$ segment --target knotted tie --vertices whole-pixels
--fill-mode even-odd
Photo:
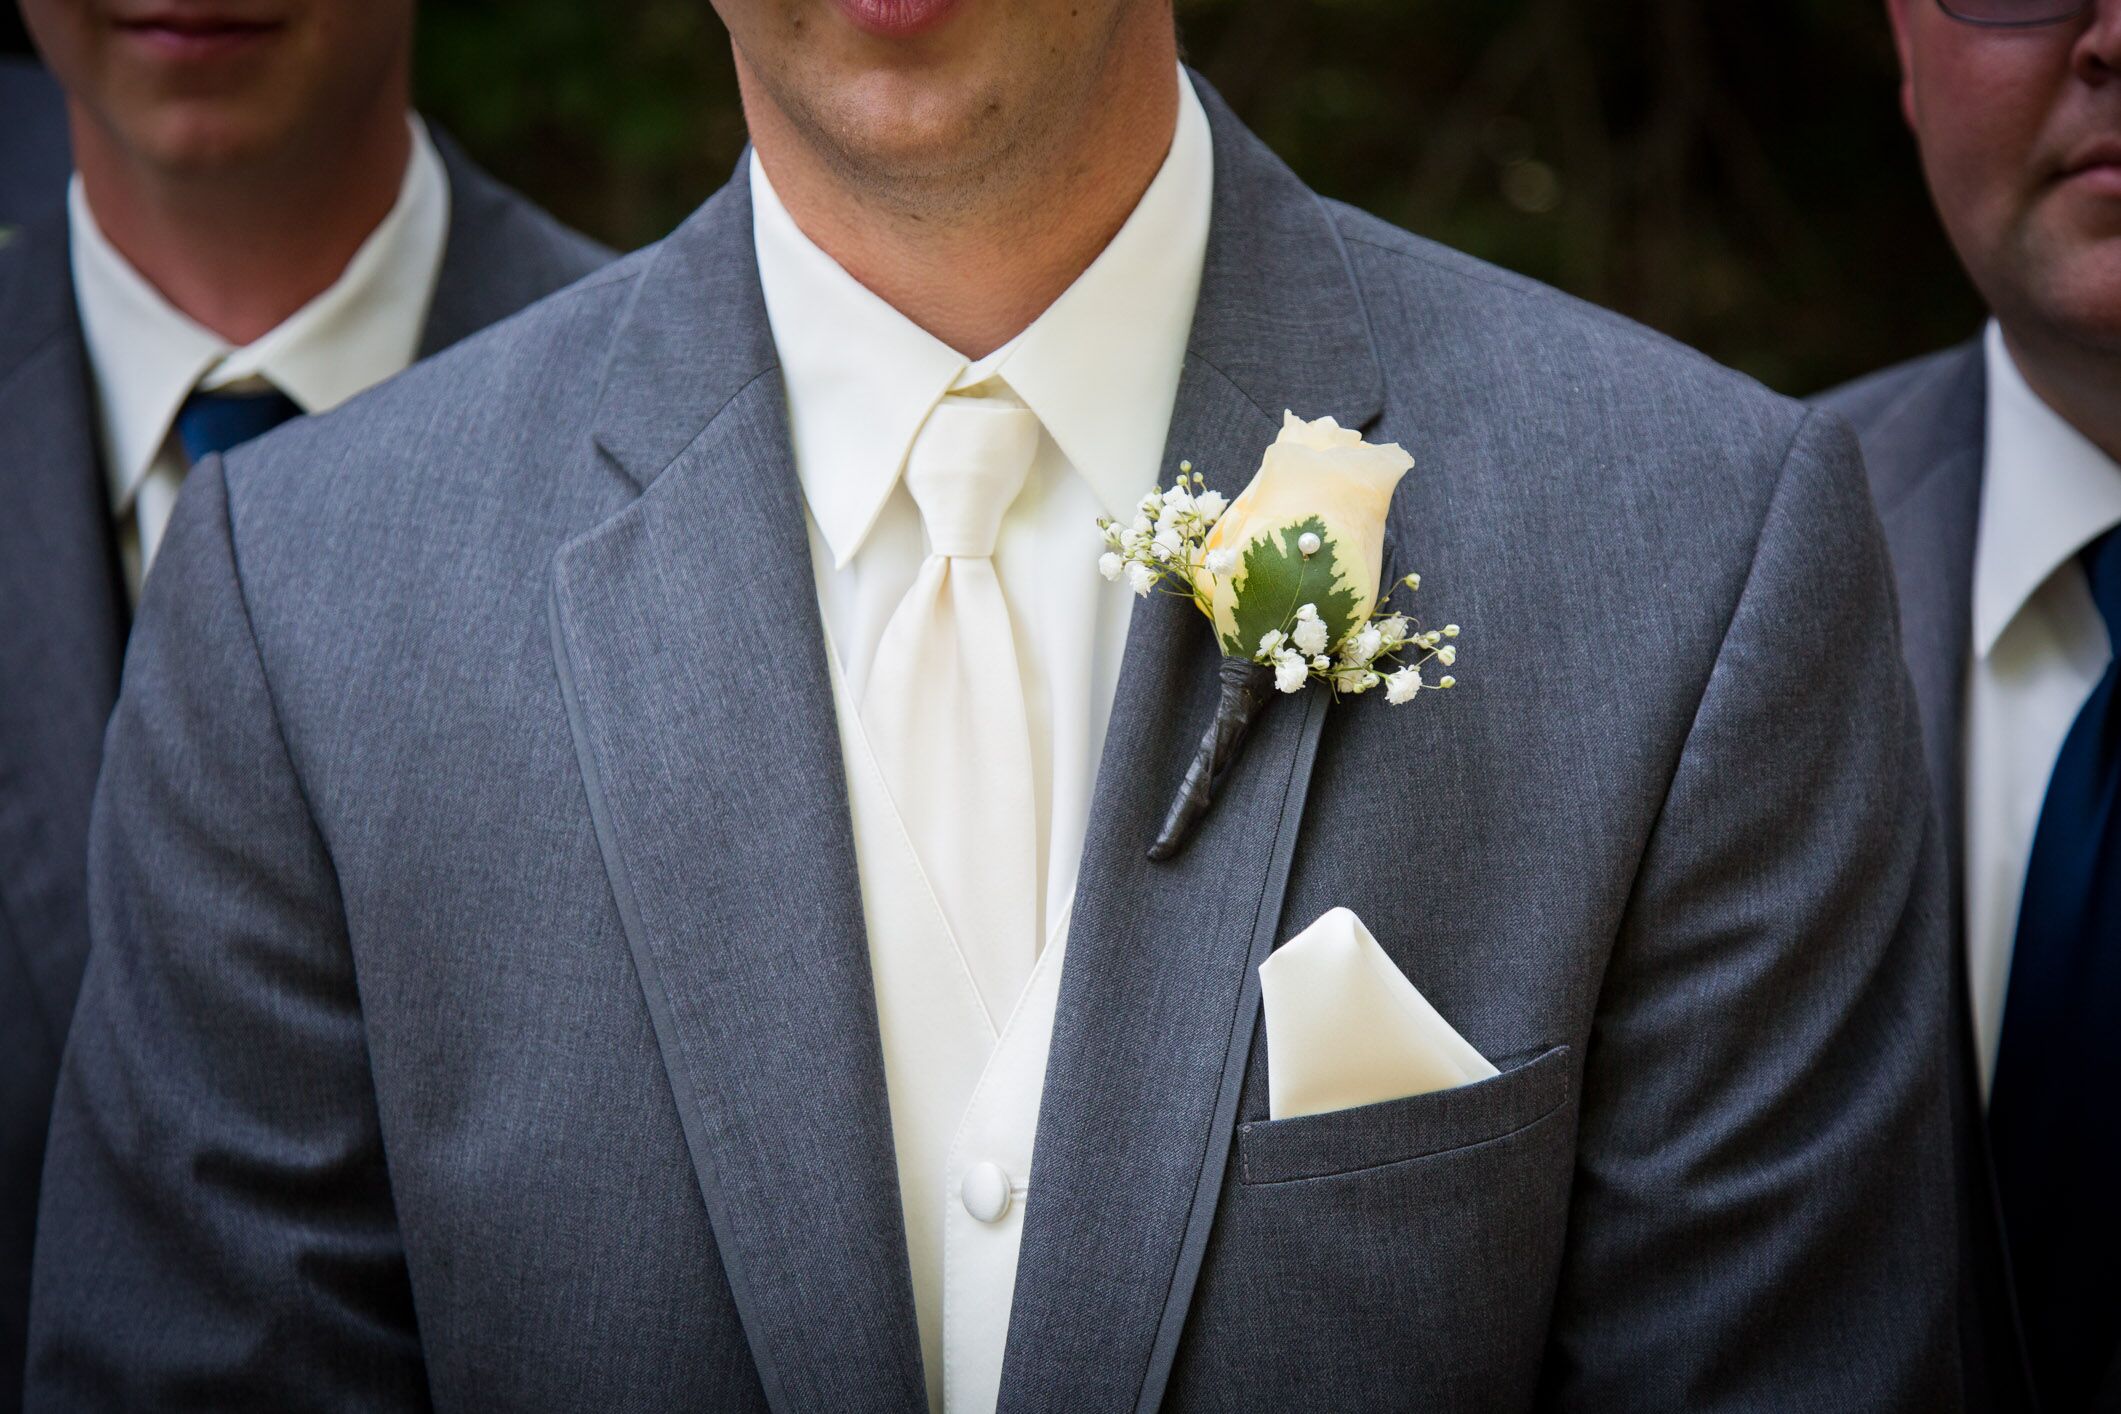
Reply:
[[[194,391],[186,400],[175,419],[176,432],[190,464],[195,465],[212,453],[224,453],[273,429],[302,413],[298,405],[278,390],[247,393]]]
[[[2056,760],[2035,835],[2017,929],[1990,1108],[1998,1188],[2027,1342],[2045,1409],[2086,1410],[2121,1350],[2121,1092],[2121,706],[2117,706],[2117,678],[2121,678],[2121,529],[2096,540],[2083,557],[2097,605],[2118,651],[2081,710]]]
[[[1024,693],[1009,610],[991,558],[1003,517],[1025,483],[1040,438],[1040,424],[1032,413],[1013,402],[948,395],[930,414],[909,454],[904,480],[924,522],[930,552],[884,628],[860,713],[887,784],[975,983],[997,1024],[1007,1017],[1030,972],[1037,948],[1034,782]]]
[[[173,513],[184,473],[211,454],[224,452],[300,414],[301,409],[277,389],[256,393],[192,392],[180,407],[173,427],[187,463],[175,476],[148,475],[137,484],[132,507],[133,523],[125,535],[128,575],[145,576]]]

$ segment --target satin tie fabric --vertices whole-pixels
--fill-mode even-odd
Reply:
[[[2110,531],[2083,553],[2092,593],[2118,651],[2064,741],[2051,775],[2030,858],[2014,947],[1989,1115],[1999,1196],[2027,1343],[2044,1409],[2059,1411],[2105,1408],[2121,1384],[2121,1134],[2113,1107],[2121,1088],[2121,531]]]
[[[1037,957],[1036,801],[1024,690],[1009,609],[991,558],[1003,519],[1025,484],[1042,432],[1035,414],[1012,400],[951,395],[941,399],[914,440],[903,478],[925,526],[929,554],[885,626],[860,710],[879,765],[942,912],[997,1030],[1008,1017]]]
[[[175,419],[175,430],[191,466],[213,453],[224,453],[271,430],[301,414],[301,408],[282,392],[270,390],[250,393],[195,391],[186,399]]]

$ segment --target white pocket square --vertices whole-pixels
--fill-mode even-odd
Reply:
[[[1353,911],[1336,907],[1273,953],[1259,968],[1266,1029],[1270,1116],[1275,1120],[1318,1114],[1428,1093],[1496,1076],[1498,1070],[1452,1028],[1395,965]]]

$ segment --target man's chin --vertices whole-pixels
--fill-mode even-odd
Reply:
[[[271,165],[286,142],[286,124],[275,122],[250,108],[210,101],[189,100],[166,105],[127,124],[126,145],[145,163],[172,176],[203,178],[238,173]]]
[[[987,170],[1005,148],[1016,116],[1005,105],[989,102],[953,86],[894,74],[868,73],[849,83],[831,111],[820,115],[844,161],[863,173],[889,180],[936,179]]]
[[[2050,221],[2039,248],[2026,263],[2036,275],[2026,289],[2041,320],[2077,344],[2101,347],[2121,354],[2121,202],[2110,212],[2078,210],[2068,212],[2068,221]],[[2050,209],[2049,217],[2064,214]]]
[[[2009,306],[1991,304],[2012,336],[2014,350],[2022,358],[2032,355],[2042,360],[2067,355],[2094,355],[2102,360],[2121,359],[2121,285],[2110,278],[2101,286],[2085,287],[2051,282],[2036,290],[2024,292]]]
[[[2121,290],[2107,291],[2102,302],[2075,305],[2062,312],[2061,325],[2073,342],[2086,349],[2094,350],[2110,359],[2121,360]]]

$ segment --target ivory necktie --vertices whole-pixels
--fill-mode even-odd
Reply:
[[[1005,1021],[1034,963],[1037,944],[1034,782],[1024,693],[1009,611],[991,559],[1002,520],[1024,485],[1041,433],[1036,417],[1018,403],[947,395],[929,415],[910,451],[904,481],[922,517],[930,550],[913,583],[885,626],[860,711],[879,764],[939,904],[997,1028]]]

